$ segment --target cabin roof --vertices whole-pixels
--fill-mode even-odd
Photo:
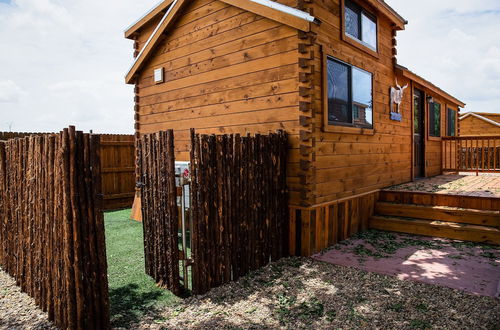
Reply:
[[[402,17],[399,13],[383,0],[366,0],[379,10],[394,23],[396,27],[400,30],[404,30],[405,25],[408,24],[408,21]]]
[[[268,7],[286,13],[308,19],[314,20],[314,17],[305,12],[292,7],[287,6],[271,0],[233,0],[229,1],[223,0],[219,0],[234,6],[242,8],[248,6],[253,7],[252,3]],[[142,27],[152,20],[166,13],[166,12],[175,0],[162,0],[139,19],[128,27],[124,33],[126,38],[133,39],[135,33],[139,31]],[[375,0],[379,2],[384,0]]]
[[[500,127],[500,114],[490,113],[483,113],[469,112],[460,117],[459,120],[462,120],[467,118],[468,117],[474,117],[476,118],[484,121],[495,126]],[[485,117],[484,115],[493,116],[498,116],[499,121],[494,120],[490,118]]]
[[[466,104],[458,99],[454,97],[450,94],[446,92],[429,81],[425,79],[401,65],[397,64],[396,69],[402,76],[407,78],[419,84],[437,94],[443,97],[447,100],[463,108]]]
[[[133,39],[135,33],[139,31],[142,27],[155,18],[166,13],[169,7],[175,0],[162,0],[126,29],[125,33],[125,37],[129,39]],[[406,20],[389,5],[383,0],[365,0],[375,7],[392,21],[398,29],[403,30],[408,21]],[[287,7],[295,11],[300,11],[296,9],[270,0],[238,0],[234,1],[224,1],[236,6],[245,2],[253,2],[265,5],[269,5],[275,7]]]
[[[135,60],[126,76],[126,83],[133,83],[135,76],[165,32],[174,22],[176,16],[185,5],[191,1],[185,0],[165,0],[161,4],[152,10],[125,32],[125,36],[133,34],[132,29],[146,22],[161,13],[163,13],[162,18],[145,44]],[[269,0],[219,0],[226,3],[253,13],[284,24],[302,31],[309,31],[311,22],[320,23],[315,17],[306,12]]]

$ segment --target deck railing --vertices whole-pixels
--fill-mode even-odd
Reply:
[[[500,136],[469,136],[465,137],[442,137],[443,171],[477,172],[500,173]]]

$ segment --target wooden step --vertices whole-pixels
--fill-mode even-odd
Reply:
[[[473,209],[489,210],[496,211],[500,210],[500,198],[496,197],[465,196],[461,195],[452,195],[422,192],[401,191],[385,190],[379,191],[379,201],[384,202],[389,202],[407,204],[442,206],[457,207]]]
[[[469,209],[454,207],[405,204],[382,202],[377,202],[375,210],[375,214],[386,216],[393,216],[406,217],[420,219],[446,221],[460,223],[479,225],[495,227],[500,228],[500,211]]]
[[[376,215],[371,217],[369,221],[369,227],[374,229],[420,235],[446,238],[477,242],[482,242],[492,244],[500,245],[500,230],[497,228],[451,222],[446,222],[431,220],[415,219],[386,216],[380,216]]]

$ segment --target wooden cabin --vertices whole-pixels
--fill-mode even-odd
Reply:
[[[500,113],[491,113],[473,112],[469,112],[464,114],[459,118],[460,126],[460,136],[500,136]]]
[[[200,133],[265,133],[282,128],[288,132],[290,145],[288,175],[291,214],[302,217],[302,227],[308,221],[322,223],[329,217],[329,207],[348,200],[344,211],[354,216],[371,213],[374,202],[373,195],[378,189],[424,177],[441,174],[442,166],[441,136],[457,135],[459,109],[466,104],[396,62],[397,33],[404,30],[408,22],[382,0],[165,0],[130,27],[125,33],[126,38],[133,39],[135,60],[126,77],[126,83],[135,85],[135,134],[149,133],[170,128],[175,129],[177,160],[189,160],[189,129],[194,128]]]

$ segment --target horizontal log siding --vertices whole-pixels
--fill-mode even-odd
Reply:
[[[341,8],[339,0],[315,0],[311,6],[316,17],[322,21],[322,25],[313,27],[317,35],[314,47],[315,62],[314,89],[316,97],[313,107],[314,127],[313,157],[314,177],[314,204],[328,202],[411,180],[411,159],[412,152],[411,127],[412,110],[410,89],[406,89],[405,98],[401,106],[403,122],[389,120],[390,87],[395,85],[395,75],[393,57],[392,31],[391,24],[387,19],[379,15],[378,20],[379,30],[378,41],[379,59],[341,40]],[[323,82],[323,55],[328,55],[372,73],[374,77],[373,113],[374,135],[335,133],[324,131],[324,115]],[[410,82],[402,78],[398,78],[399,85],[403,85]]]
[[[179,16],[173,28],[168,31],[141,72],[136,87],[136,126],[140,134],[150,133],[171,128],[175,130],[176,160],[189,161],[190,128],[195,128],[198,133],[232,134],[261,133],[283,129],[287,131],[291,148],[289,152],[288,182],[292,202],[298,203],[300,186],[298,141],[299,137],[298,108],[299,99],[298,86],[298,38],[296,30],[219,1],[197,0],[187,6]],[[159,67],[165,68],[165,83],[153,84],[153,70]],[[280,2],[290,5],[296,1],[284,0]]]
[[[485,136],[500,135],[500,127],[494,125],[473,116],[468,116],[460,121],[460,136]],[[500,116],[497,117],[491,116],[491,119],[500,122]],[[486,116],[481,115],[485,118]]]

